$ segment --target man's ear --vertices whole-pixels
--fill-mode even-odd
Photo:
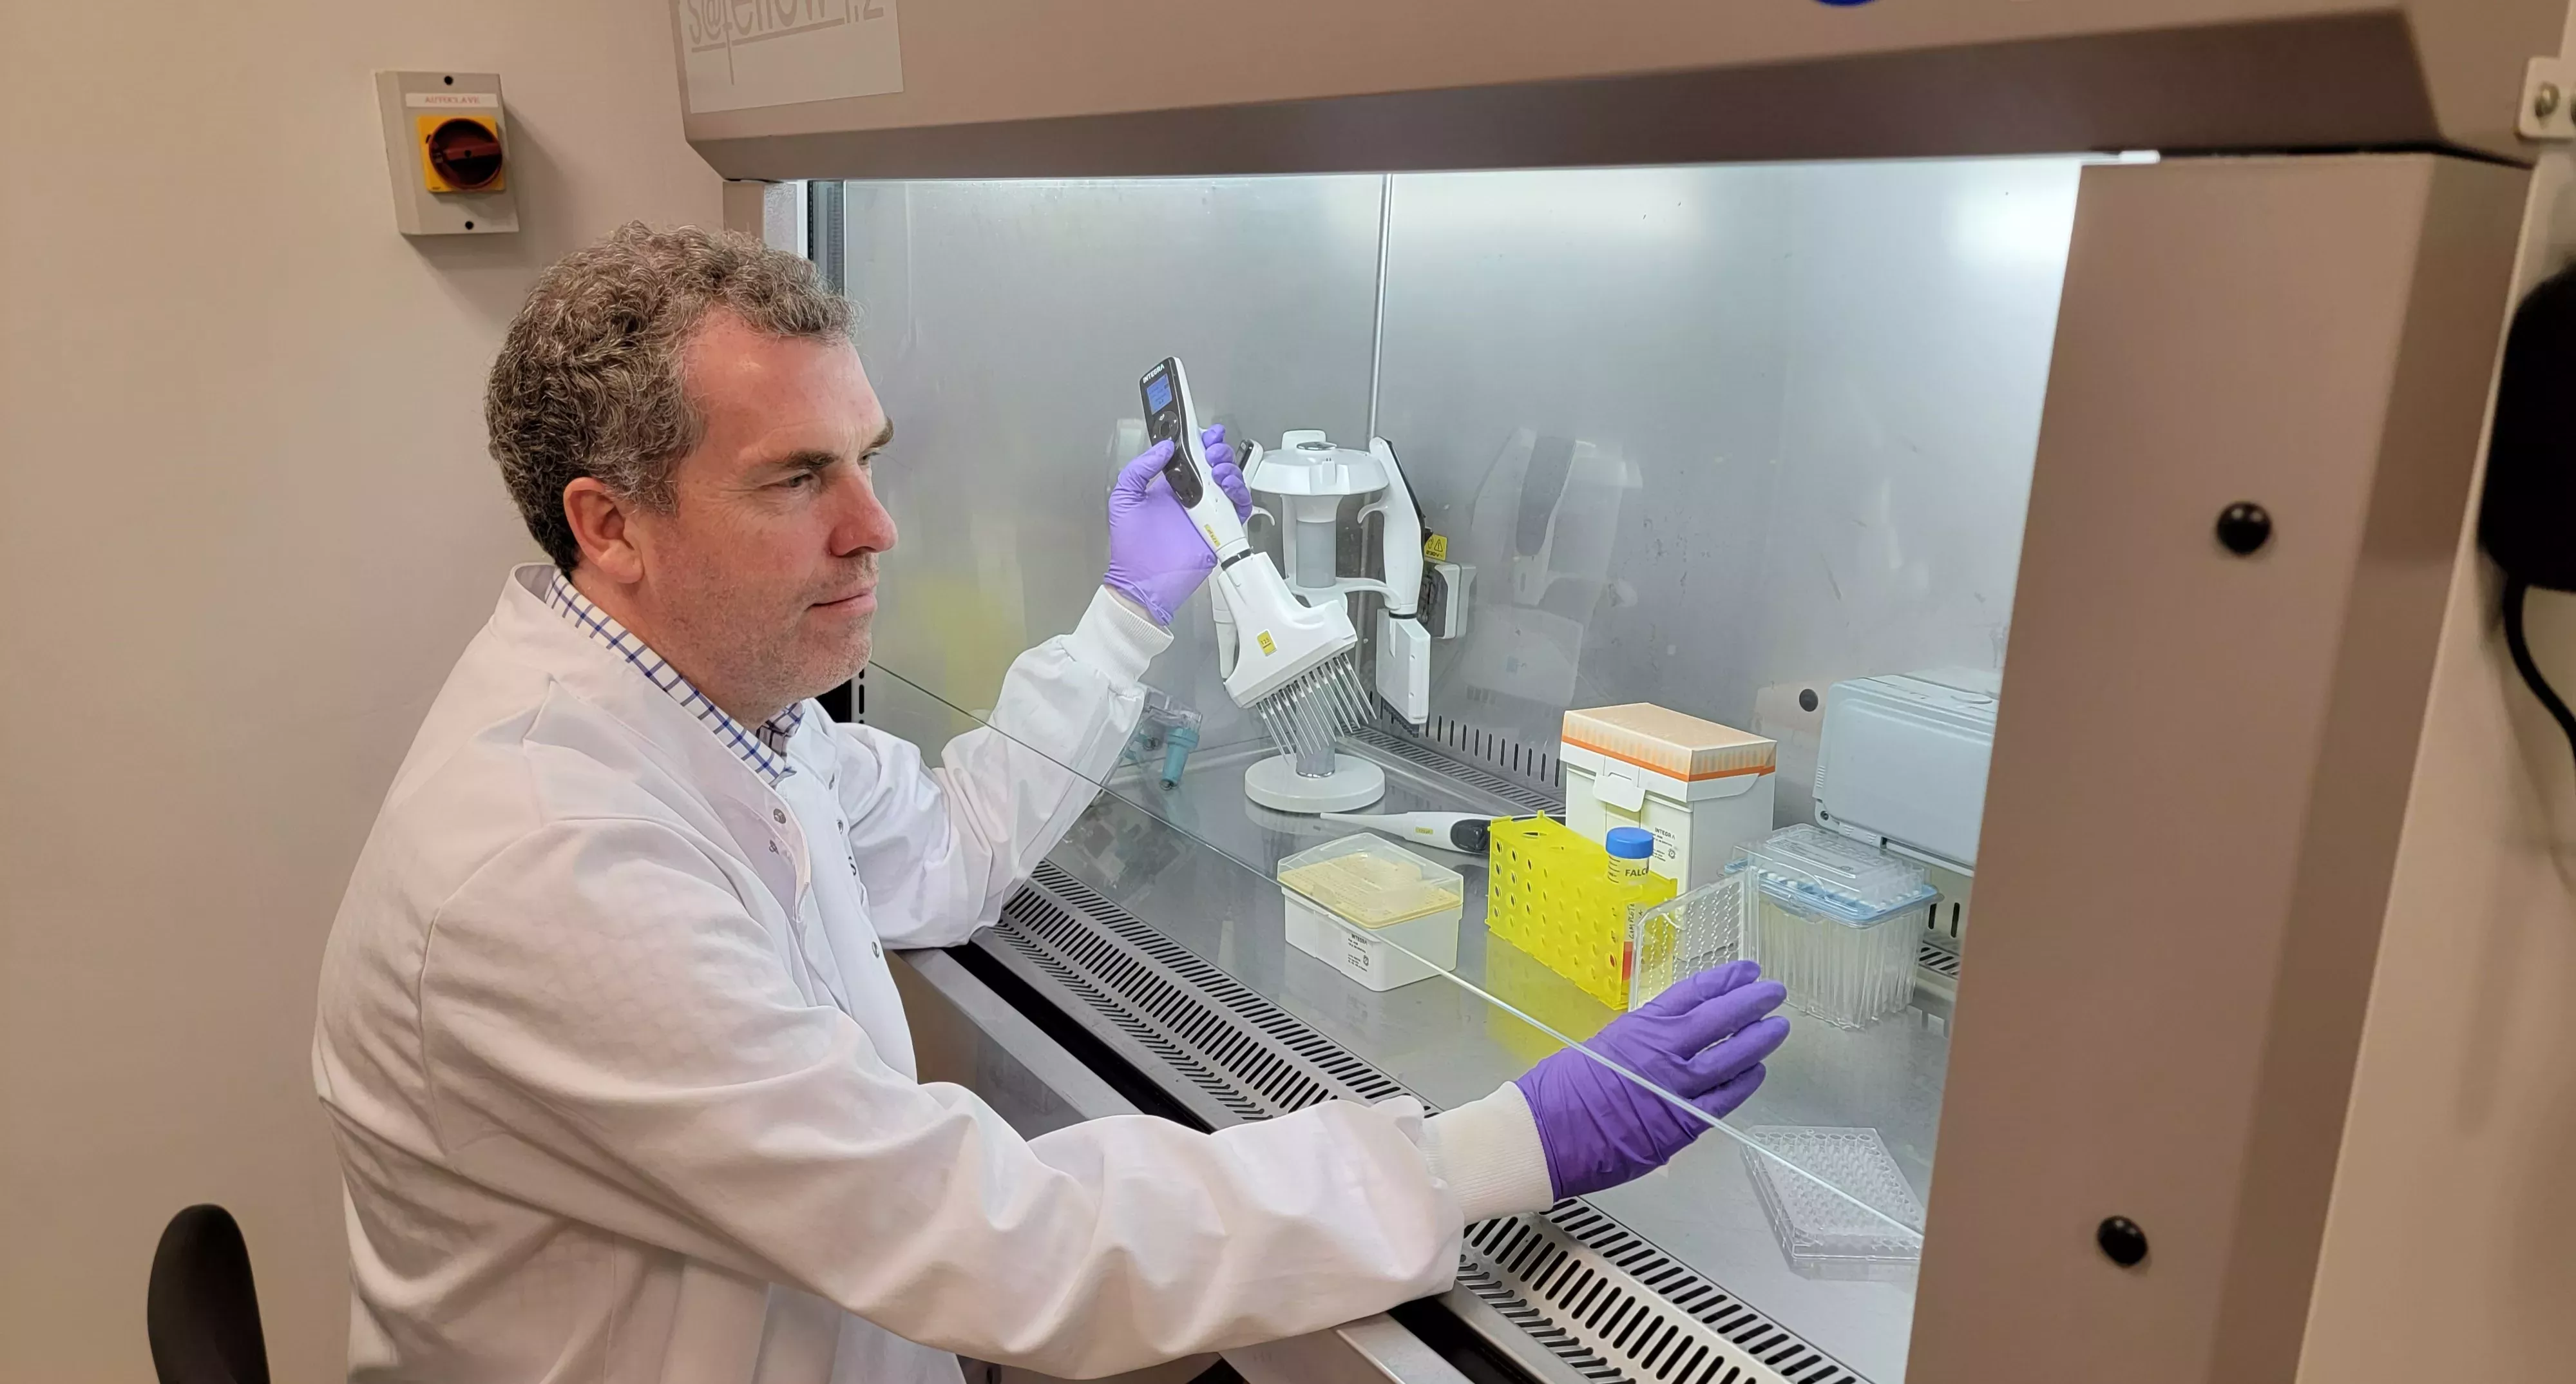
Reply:
[[[595,477],[578,477],[567,484],[561,497],[565,518],[579,545],[583,562],[618,584],[630,585],[643,580],[643,559],[630,530],[631,514],[628,504],[614,495]]]

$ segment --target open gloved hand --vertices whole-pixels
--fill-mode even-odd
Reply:
[[[1780,983],[1759,980],[1759,964],[1746,959],[1704,971],[1671,987],[1636,1011],[1614,1020],[1587,1043],[1590,1053],[1569,1047],[1544,1059],[1516,1080],[1537,1126],[1555,1195],[1560,1199],[1618,1185],[1659,1167],[1708,1128],[1706,1123],[1597,1060],[1593,1053],[1718,1118],[1732,1112],[1759,1087],[1766,1073],[1762,1063],[1789,1035],[1787,1019],[1769,1015],[1786,997]]]
[[[1109,564],[1103,584],[1142,605],[1158,624],[1168,625],[1178,608],[1214,569],[1214,553],[1160,473],[1173,454],[1169,441],[1157,443],[1123,467],[1108,499]],[[1233,501],[1240,517],[1249,517],[1251,498],[1221,424],[1203,430],[1202,443],[1216,483]]]

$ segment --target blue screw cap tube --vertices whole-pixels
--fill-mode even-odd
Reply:
[[[1634,827],[1615,827],[1607,832],[1604,843],[1609,856],[1607,877],[1614,886],[1633,887],[1642,885],[1647,877],[1654,839],[1650,831]]]

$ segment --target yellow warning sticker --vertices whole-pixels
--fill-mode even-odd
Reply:
[[[1257,641],[1264,655],[1271,655],[1276,653],[1276,647],[1271,632],[1265,630],[1258,633]]]
[[[1445,535],[1434,533],[1425,539],[1423,546],[1424,557],[1428,560],[1436,562],[1447,560],[1448,541]]]

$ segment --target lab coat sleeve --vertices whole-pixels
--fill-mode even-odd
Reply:
[[[801,1288],[922,1344],[1074,1378],[1122,1371],[1164,1359],[1325,1328],[1447,1287],[1468,1213],[1452,1183],[1492,1184],[1494,1137],[1427,1137],[1418,1106],[1338,1102],[1209,1135],[1145,1115],[1096,1119],[1026,1142],[962,1087],[909,1082],[882,1063],[859,1025],[836,1008],[803,1004],[761,927],[706,844],[665,823],[613,819],[549,824],[509,847],[440,908],[420,975],[420,1035],[437,1147],[457,1172],[509,1197],[751,1277]],[[1532,1127],[1516,1155],[1524,1165],[1539,1157]]]
[[[870,727],[840,726],[840,795],[873,926],[889,946],[954,945],[987,921],[1071,827],[1115,764],[1141,713],[1144,669],[1172,636],[1106,588],[1099,590],[1075,630],[1021,654],[1007,673],[988,723],[947,743],[940,769],[926,769],[918,747]]]

